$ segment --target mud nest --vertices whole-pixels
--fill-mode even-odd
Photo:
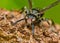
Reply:
[[[45,21],[42,22],[42,24],[40,23],[40,26],[36,25],[34,30],[34,35],[32,35],[32,29],[30,28],[30,26],[27,27],[27,26],[23,26],[24,25],[26,24],[24,20],[23,21],[17,23],[18,24],[12,25],[11,21],[15,22],[15,21],[20,19],[24,17],[24,15],[20,14],[20,11],[14,10],[13,11],[9,11],[4,9],[0,9],[0,43],[60,43],[60,27],[59,27],[60,25],[57,25],[56,23],[54,27],[53,25],[50,25]],[[51,23],[51,21],[50,22]],[[23,13],[24,14],[24,13]],[[23,27],[22,26],[23,26]]]

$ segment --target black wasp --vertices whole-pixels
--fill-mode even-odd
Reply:
[[[26,21],[30,26],[31,24],[32,30],[32,34],[34,34],[34,26],[38,24],[42,21],[45,20],[46,20],[49,24],[48,19],[44,19],[42,18],[44,14],[45,11],[57,5],[60,1],[60,0],[58,0],[50,5],[42,9],[40,9],[32,8],[32,0],[28,0],[29,5],[29,9],[28,10],[25,6],[23,9],[21,13],[25,12],[26,14],[24,18],[16,21],[15,23],[11,23],[15,25],[17,23],[23,20],[26,20]],[[27,19],[29,19],[29,23],[27,20]],[[54,24],[53,20],[52,23],[53,24]]]

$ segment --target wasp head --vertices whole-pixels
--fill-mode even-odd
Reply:
[[[31,10],[27,10],[26,13],[26,19],[29,20],[27,21],[31,23],[34,22],[43,16],[43,14],[42,12],[41,14],[39,9],[35,9],[35,8]]]

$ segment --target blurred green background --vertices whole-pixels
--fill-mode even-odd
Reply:
[[[0,8],[5,8],[9,10],[14,9],[21,9],[22,7],[27,6],[28,8],[28,1],[26,0],[0,0]],[[46,11],[44,17],[53,19],[54,21],[55,22],[60,24],[60,2],[58,5]],[[33,8],[42,8],[49,5],[57,0],[32,0],[33,4]]]

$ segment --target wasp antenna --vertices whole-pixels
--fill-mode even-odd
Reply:
[[[57,5],[58,5],[58,4],[60,1],[60,0],[57,0],[57,1],[46,7],[39,11],[43,12]]]
[[[29,9],[32,9],[32,0],[28,0],[29,5]]]

